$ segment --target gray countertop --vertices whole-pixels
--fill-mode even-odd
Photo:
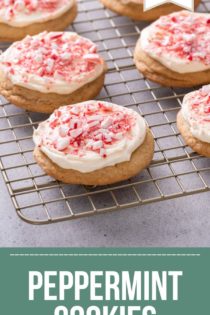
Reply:
[[[44,226],[36,226],[30,225],[20,220],[15,211],[2,178],[0,181],[0,246],[3,247],[104,247],[162,247],[206,247],[210,246],[210,213],[209,209],[210,197],[210,193],[205,193],[196,195],[134,208],[96,216],[78,220]]]

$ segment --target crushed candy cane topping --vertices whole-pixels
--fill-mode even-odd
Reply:
[[[133,153],[145,140],[147,133],[147,129],[145,121],[138,113],[130,108],[126,108],[115,104],[93,100],[69,106],[62,107],[57,110],[45,121],[39,124],[38,128],[34,131],[33,138],[35,145],[54,163],[64,169],[73,169],[83,173],[87,173],[130,160]]]
[[[53,12],[59,8],[68,4],[70,0],[4,0],[0,1],[0,16],[1,14],[1,10],[3,15],[4,13],[4,18],[9,21],[10,20],[14,19],[16,15],[19,15],[20,13],[29,14],[33,14],[36,12]]]
[[[187,100],[187,104],[188,110],[190,113],[190,117],[189,117],[192,123],[195,122],[199,124],[206,124],[210,125],[210,85],[208,85],[201,88],[202,89],[196,91],[189,94],[188,95]]]
[[[131,137],[130,131],[136,122],[136,117],[135,112],[126,110],[119,106],[101,102],[86,102],[88,103],[83,103],[72,106],[65,106],[60,108],[53,113],[47,121],[48,126],[47,131],[42,136],[40,144],[39,142],[39,147],[46,146],[57,151],[63,152],[66,155],[70,154],[72,155],[83,156],[91,151],[106,159],[107,155],[107,150],[109,147],[114,145],[124,137]]]
[[[160,56],[164,54],[167,54],[180,59],[184,60],[189,63],[193,62],[197,62],[202,63],[208,67],[210,64],[210,14],[201,14],[185,11],[180,12],[174,13],[167,16],[162,17],[154,23],[152,25],[152,31],[150,34],[148,50],[157,52],[156,53]]]
[[[95,79],[97,73],[103,70],[103,59],[98,55],[96,45],[88,39],[81,37],[75,33],[65,32],[52,32],[50,33],[44,32],[35,36],[27,36],[24,40],[15,43],[6,51],[1,55],[0,62],[0,66],[12,81],[17,80],[13,83],[21,85],[29,83],[38,78],[42,78],[47,89],[50,89],[56,80],[64,82],[69,86],[72,84],[76,84],[81,85],[88,80]]]

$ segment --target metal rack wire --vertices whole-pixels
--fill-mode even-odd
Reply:
[[[71,29],[89,38],[98,44],[101,55],[106,59],[109,69],[106,79],[106,83],[98,98],[131,107],[140,112],[146,120],[152,131],[156,141],[154,161],[149,168],[130,180],[116,185],[95,188],[62,184],[45,175],[33,159],[33,150],[32,133],[40,121],[46,119],[47,115],[26,112],[10,104],[0,97],[0,165],[3,176],[18,215],[28,223],[39,224],[45,224],[78,218],[110,211],[203,192],[210,190],[210,160],[193,153],[184,143],[176,128],[176,116],[181,104],[182,98],[191,89],[176,89],[160,87],[141,76],[135,68],[132,58],[133,49],[138,38],[142,28],[146,26],[146,22],[135,22],[125,17],[119,16],[103,8],[98,0],[79,0],[79,16]],[[210,0],[203,0],[198,10],[202,12],[210,11]],[[7,45],[0,44],[0,49],[5,50]]]

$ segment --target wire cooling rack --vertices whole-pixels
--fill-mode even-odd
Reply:
[[[80,0],[79,5],[79,14],[75,24],[68,30],[73,30],[97,43],[101,54],[107,60],[109,71],[106,77],[106,83],[98,98],[130,107],[138,111],[145,118],[153,133],[156,142],[154,159],[150,167],[131,180],[115,185],[95,188],[62,184],[47,176],[34,161],[32,152],[34,147],[32,140],[33,129],[37,127],[38,123],[46,119],[46,115],[24,111],[10,104],[0,97],[0,165],[4,179],[18,215],[28,223],[39,224],[44,224],[78,218],[110,211],[193,194],[210,190],[210,160],[193,153],[185,144],[176,127],[176,116],[181,104],[183,96],[191,89],[175,89],[162,87],[147,80],[136,71],[132,58],[133,50],[142,28],[148,25],[144,22],[134,22],[125,17],[119,16],[103,8],[98,0]],[[210,0],[204,0],[197,10],[203,12],[210,11]],[[6,49],[8,45],[0,44],[2,50]]]

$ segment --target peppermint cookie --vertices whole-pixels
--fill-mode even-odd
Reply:
[[[0,56],[0,93],[12,103],[18,106],[31,111],[46,113],[51,113],[61,105],[72,104],[94,98],[99,92],[103,86],[106,67],[104,60],[98,55],[96,46],[89,40],[80,36],[75,33],[65,32],[53,32],[49,33],[45,32],[32,37],[28,36],[23,40],[15,43]]]
[[[100,0],[104,5],[104,6],[113,11],[117,13],[122,15],[127,16],[135,20],[143,20],[148,21],[155,20],[160,17],[160,16],[169,14],[175,11],[177,11],[181,10],[181,7],[174,4],[164,4],[147,11],[144,11],[144,0]],[[197,6],[201,1],[199,0],[195,0],[195,6]]]
[[[178,128],[181,134],[188,145],[196,152],[206,157],[210,157],[210,84],[197,91],[192,92],[185,96],[183,102],[181,111],[178,113],[177,122]]]
[[[183,87],[189,87],[206,84],[210,83],[210,47],[209,43],[210,39],[210,14],[195,13],[187,11],[181,11],[181,12],[162,17],[158,20],[142,31],[139,41],[137,43],[134,55],[134,59],[137,67],[147,78],[164,86]]]
[[[32,35],[37,34],[44,31],[61,31],[65,29],[75,18],[77,14],[77,5],[76,0],[39,0],[4,0],[0,2],[0,41],[14,41],[22,39],[27,35]]]
[[[152,160],[154,149],[154,142],[153,137],[144,120],[138,113],[131,109],[109,103],[97,101],[91,101],[69,106],[63,106],[58,109],[45,121],[40,124],[33,137],[36,147],[34,152],[34,156],[37,162],[47,174],[65,183],[91,185],[104,185],[126,180],[135,175],[148,166]]]

